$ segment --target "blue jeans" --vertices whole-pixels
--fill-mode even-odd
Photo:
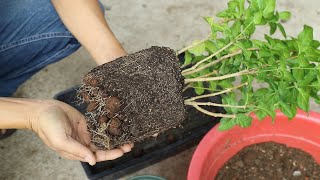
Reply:
[[[58,16],[50,0],[0,0],[0,97],[7,97],[12,95],[20,85],[41,69],[50,64],[56,62],[73,53],[81,46],[71,33],[65,27]]]

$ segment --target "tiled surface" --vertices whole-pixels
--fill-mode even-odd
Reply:
[[[201,17],[213,15],[218,11],[225,7],[227,1],[211,0],[159,0],[155,1],[141,0],[128,0],[124,1],[110,0],[101,1],[107,6],[106,17],[111,27],[116,35],[124,45],[128,52],[133,52],[154,45],[169,46],[177,50],[195,39],[201,39],[207,36],[209,30]],[[0,152],[1,156],[0,171],[0,179],[87,179],[81,167],[79,162],[70,161],[61,159],[52,151],[45,146],[33,133],[25,131],[19,131],[7,140],[0,141]],[[84,49],[80,49],[79,51],[62,61],[46,68],[31,79],[20,88],[16,95],[30,98],[51,98],[57,93],[79,83],[82,77],[94,64],[87,53]],[[288,34],[295,35],[301,30],[304,24],[308,24],[315,27],[315,37],[320,38],[320,1],[312,0],[297,1],[291,0],[278,0],[280,9],[288,9],[294,13],[292,20],[285,25],[287,29]],[[146,168],[122,179],[126,179],[132,175],[150,174],[162,176],[168,179],[176,180],[185,179],[189,162],[194,148],[184,151],[178,155]],[[318,109],[314,106],[312,106],[314,110]]]

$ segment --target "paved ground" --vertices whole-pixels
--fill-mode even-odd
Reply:
[[[209,30],[205,24],[201,17],[213,15],[220,10],[226,5],[226,1],[212,0],[200,0],[196,1],[190,0],[159,0],[155,1],[141,0],[128,0],[124,1],[110,0],[103,1],[107,8],[106,15],[108,21],[114,32],[129,52],[133,52],[154,45],[169,46],[177,50],[195,39],[201,39],[208,35]],[[47,148],[33,133],[26,131],[19,131],[8,139],[0,142],[0,152],[1,156],[0,173],[0,179],[87,179],[81,167],[79,162],[69,161],[61,159],[52,151]],[[17,96],[32,98],[51,98],[57,93],[79,83],[82,77],[94,64],[87,53],[84,49],[80,49],[79,51],[62,61],[46,68],[31,79],[21,87],[17,93]],[[297,1],[289,0],[279,0],[279,7],[282,9],[288,9],[292,11],[294,15],[291,21],[286,24],[288,34],[295,35],[302,29],[303,24],[308,24],[315,27],[315,35],[319,40],[320,36],[320,30],[319,26],[320,22],[320,1],[312,0]],[[176,156],[136,172],[135,174],[152,174],[178,180],[186,178],[187,169],[194,147]],[[129,176],[122,178],[126,180]],[[317,110],[314,105],[313,110]]]

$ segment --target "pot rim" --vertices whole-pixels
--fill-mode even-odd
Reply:
[[[208,132],[199,144],[193,155],[188,172],[188,180],[196,180],[211,179],[216,176],[219,169],[233,156],[242,149],[247,146],[259,143],[272,141],[303,150],[313,156],[316,161],[320,164],[320,155],[319,151],[320,147],[320,114],[315,112],[306,113],[299,109],[297,109],[297,115],[290,121],[286,116],[277,109],[276,114],[275,123],[272,123],[272,119],[270,117],[266,117],[263,121],[259,121],[255,115],[251,114],[253,119],[251,127],[246,128],[234,127],[233,129],[226,131],[218,131],[218,124]]]

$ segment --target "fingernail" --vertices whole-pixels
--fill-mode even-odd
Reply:
[[[87,157],[86,156],[84,160],[90,164],[91,166],[95,165],[94,161],[88,156]]]

